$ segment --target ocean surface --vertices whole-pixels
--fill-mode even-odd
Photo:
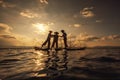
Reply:
[[[37,51],[33,49],[6,49],[0,50],[0,80],[120,80],[120,49],[116,48],[112,49],[113,48],[104,48],[100,49],[92,48],[94,49],[89,49],[77,51],[68,51],[64,50],[58,51],[53,50],[49,51]]]

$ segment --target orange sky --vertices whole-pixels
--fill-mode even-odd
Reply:
[[[41,44],[46,38],[49,30],[57,31],[61,34],[60,30],[63,29],[67,32],[68,36],[68,42],[71,43],[70,41],[72,38],[72,45],[76,45],[79,46],[80,42],[84,43],[88,46],[120,46],[120,32],[119,34],[120,26],[119,22],[120,17],[118,7],[119,9],[119,1],[107,0],[103,1],[97,0],[50,0],[21,0],[23,1],[17,0],[10,0],[12,1],[6,0],[1,0],[0,3],[0,12],[1,10],[0,17],[0,43],[1,47],[4,46],[40,46]]]

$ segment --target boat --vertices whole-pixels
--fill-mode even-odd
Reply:
[[[58,48],[54,49],[57,51],[62,50],[74,51],[75,50],[85,50],[87,48],[85,47],[82,47],[78,48]],[[50,49],[46,48],[34,47],[35,50],[40,50],[45,51],[52,50]]]

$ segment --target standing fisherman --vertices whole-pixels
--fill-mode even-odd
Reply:
[[[56,43],[56,48],[58,48],[58,40],[59,34],[58,36],[59,33],[58,32],[54,32],[53,38],[53,42],[51,48],[53,48]]]
[[[64,47],[67,48],[68,47],[67,42],[67,35],[65,31],[63,30],[61,30],[64,43]]]
[[[49,33],[46,40],[45,41],[42,45],[41,48],[48,43],[47,48],[50,49],[51,42],[52,32],[53,31],[49,31]]]

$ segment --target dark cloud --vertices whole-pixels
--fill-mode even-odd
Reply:
[[[10,39],[17,39],[13,36],[9,35],[0,35],[1,38]]]

